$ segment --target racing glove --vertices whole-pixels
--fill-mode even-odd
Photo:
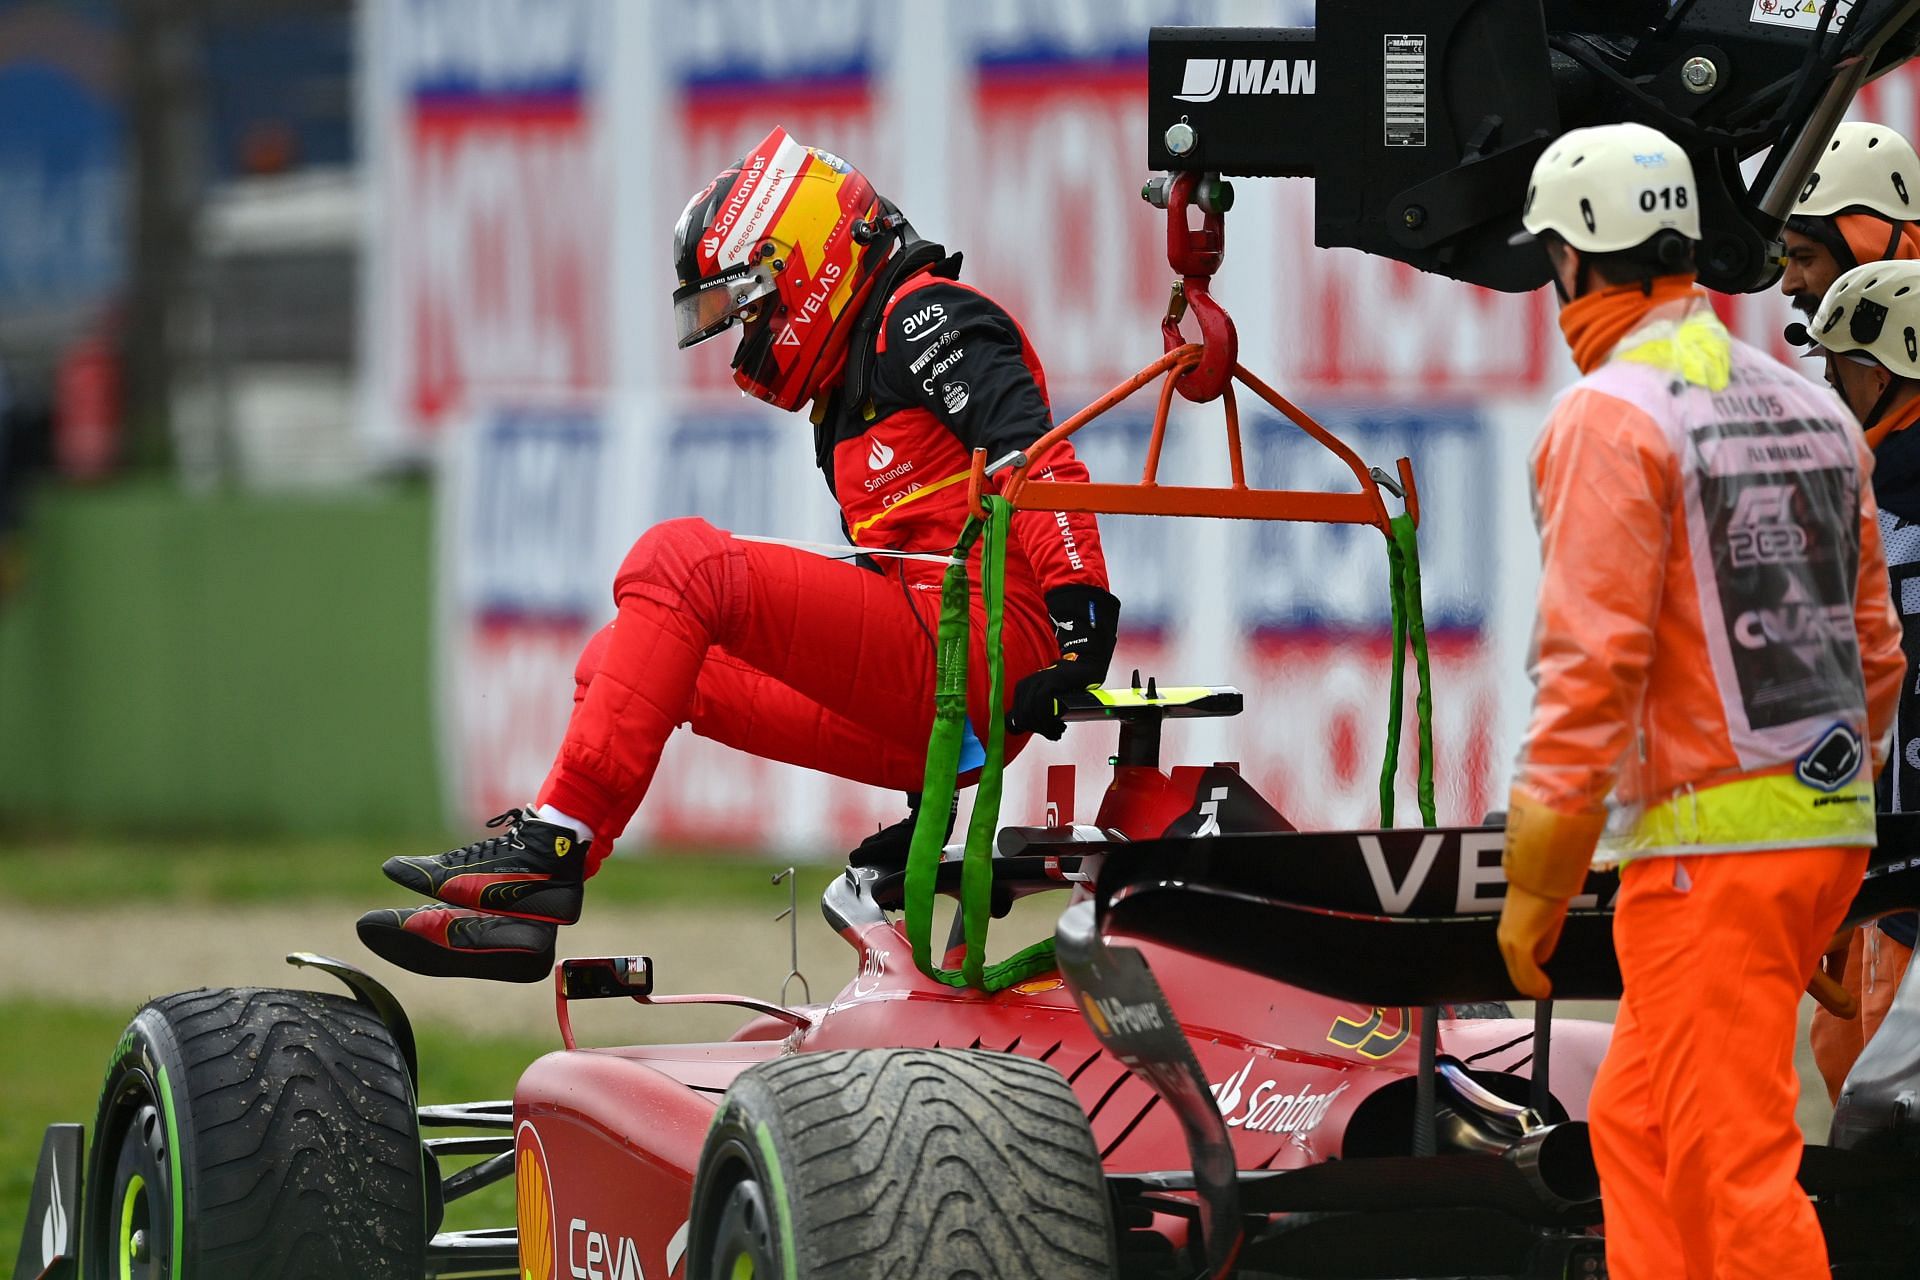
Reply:
[[[1557,947],[1570,901],[1582,891],[1594,850],[1606,820],[1605,811],[1570,814],[1559,813],[1517,789],[1510,796],[1503,864],[1508,886],[1498,926],[1498,943],[1514,987],[1533,1000],[1550,998],[1553,986],[1541,967]]]
[[[1036,733],[1055,741],[1065,733],[1059,700],[1064,695],[1099,685],[1106,677],[1116,643],[1120,602],[1106,590],[1086,585],[1068,585],[1047,592],[1046,601],[1061,656],[1058,662],[1024,677],[1015,687],[1006,726],[1013,733]]]

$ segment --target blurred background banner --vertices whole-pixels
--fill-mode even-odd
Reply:
[[[838,525],[803,423],[741,399],[728,374],[728,342],[676,354],[667,325],[668,233],[682,201],[777,123],[860,164],[927,235],[967,254],[967,276],[1024,320],[1044,358],[1062,417],[1153,357],[1169,279],[1161,218],[1140,201],[1145,37],[1153,22],[1311,21],[1307,4],[889,4],[863,0],[628,6],[561,0],[511,5],[517,19],[448,30],[448,6],[416,0],[379,6],[369,22],[367,113],[389,149],[369,165],[378,240],[366,298],[368,429],[376,446],[440,460],[437,655],[441,736],[450,807],[469,818],[524,800],[541,777],[567,716],[575,653],[611,612],[610,576],[633,537],[658,519],[694,514],[741,533],[831,540]],[[1525,567],[1503,583],[1499,550],[1526,518],[1517,457],[1559,359],[1548,302],[1477,293],[1353,254],[1312,253],[1308,187],[1250,183],[1233,218],[1223,295],[1241,324],[1249,364],[1313,403],[1373,464],[1413,455],[1424,486],[1443,793],[1450,818],[1476,818],[1493,804],[1518,684],[1499,676],[1498,613],[1526,601]],[[1385,550],[1371,531],[1104,520],[1125,626],[1119,678],[1138,668],[1162,681],[1240,683],[1256,710],[1236,722],[1183,729],[1182,758],[1239,760],[1299,823],[1363,824],[1376,819],[1386,713],[1380,676],[1390,636]],[[901,799],[754,760],[685,734],[670,750],[633,830],[643,841],[833,849],[901,812]],[[1342,465],[1277,417],[1252,418],[1246,441],[1257,484],[1294,487],[1350,484]],[[1136,473],[1144,458],[1148,405],[1117,413],[1079,440],[1096,475]],[[1168,476],[1223,480],[1217,406],[1183,412],[1165,463]],[[1084,730],[1061,748],[1038,742],[1010,792],[1011,817],[1038,810],[1039,759],[1082,762],[1089,809],[1109,743]]]
[[[305,831],[343,822],[369,833],[467,827],[537,788],[568,716],[578,649],[612,614],[610,578],[634,539],[657,520],[693,514],[740,533],[836,542],[838,515],[813,465],[806,421],[742,398],[729,380],[730,341],[673,349],[669,233],[685,199],[776,124],[857,164],[1029,330],[1062,418],[1156,356],[1168,289],[1163,216],[1145,204],[1144,46],[1154,23],[1310,24],[1312,0],[74,0],[0,0],[0,722],[0,811],[52,823]],[[1571,379],[1550,295],[1496,295],[1347,251],[1314,249],[1310,183],[1242,180],[1217,293],[1239,322],[1244,364],[1327,421],[1374,466],[1411,456],[1420,482],[1443,819],[1469,821],[1498,806],[1529,695],[1524,670],[1535,568],[1524,459],[1554,391]],[[1244,686],[1248,714],[1179,728],[1170,756],[1239,762],[1297,823],[1351,825],[1376,820],[1389,632],[1385,549],[1369,530],[1116,519],[1102,521],[1125,630],[1115,676]],[[901,811],[901,800],[730,752],[686,734],[673,743],[630,841],[827,855]],[[1343,468],[1279,418],[1249,410],[1244,437],[1256,484],[1343,486]],[[1082,728],[1058,746],[1037,742],[1010,779],[1009,820],[1037,816],[1042,762],[1077,759],[1090,815],[1111,735]],[[1179,406],[1162,469],[1168,480],[1224,481],[1219,408]],[[1126,477],[1142,465],[1151,405],[1118,410],[1076,441],[1097,476]],[[1915,80],[1905,71],[1868,87],[1855,113],[1916,131]],[[1720,300],[1741,335],[1779,352],[1784,300],[1768,295]]]

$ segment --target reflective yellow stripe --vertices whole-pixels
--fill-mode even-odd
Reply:
[[[1723,391],[1729,384],[1731,367],[1731,343],[1727,331],[1714,313],[1708,311],[1688,317],[1672,329],[1669,335],[1644,342],[1618,353],[1617,359],[1650,365],[1677,373],[1686,381],[1715,392]]]
[[[1688,853],[1832,846],[1872,846],[1877,839],[1872,785],[1864,777],[1834,792],[1821,792],[1804,785],[1789,773],[1738,779],[1703,789],[1686,789],[1645,811],[1627,835],[1611,835],[1601,841],[1601,856],[1625,857],[1659,853]]]
[[[968,477],[969,471],[962,471],[925,487],[902,498],[875,515],[852,526],[851,534],[858,535],[908,504],[957,483],[964,482]]]

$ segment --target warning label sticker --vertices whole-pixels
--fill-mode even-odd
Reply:
[[[1829,0],[1753,0],[1750,21],[1754,23],[1788,26],[1812,30],[1818,29],[1822,9]],[[1856,0],[1834,0],[1834,13],[1828,28],[1830,33],[1845,29]]]
[[[1423,147],[1427,145],[1427,36],[1423,34],[1387,34],[1384,38],[1384,144],[1389,147]]]

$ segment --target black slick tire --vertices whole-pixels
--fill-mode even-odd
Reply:
[[[736,1080],[719,1109],[696,1173],[690,1228],[689,1280],[821,1278],[847,1280],[887,1277],[1111,1280],[1117,1271],[1111,1203],[1086,1116],[1067,1082],[1052,1068],[1027,1058],[984,1051],[881,1049],[802,1054],[754,1066]]]
[[[93,1131],[84,1194],[82,1273],[86,1280],[206,1280],[227,1276],[257,1280],[418,1280],[424,1271],[426,1232],[423,1156],[407,1062],[373,1011],[349,999],[317,992],[244,988],[198,990],[153,1000],[135,1015],[111,1057]]]

